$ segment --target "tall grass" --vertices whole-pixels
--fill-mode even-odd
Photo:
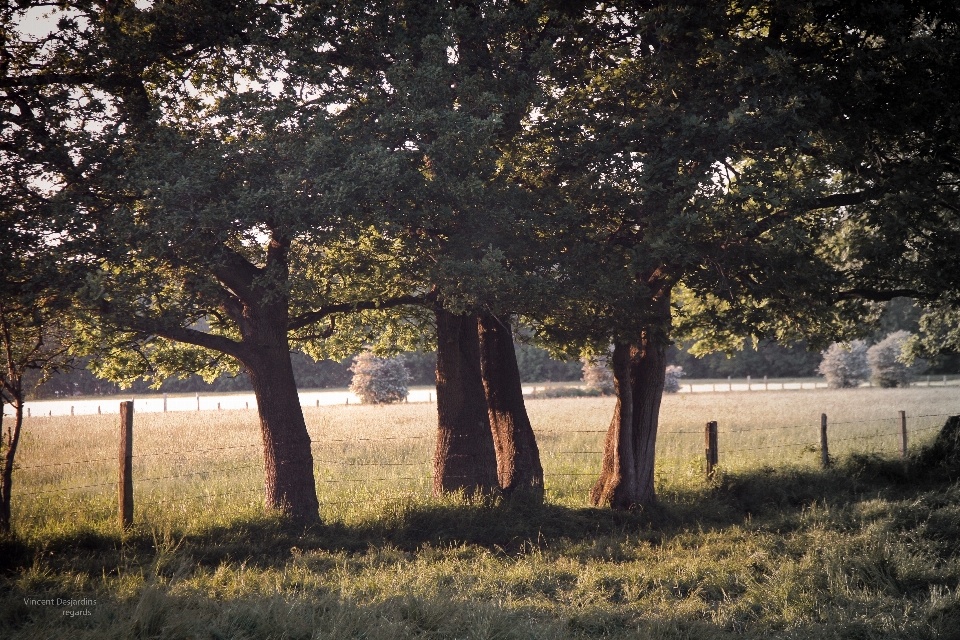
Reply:
[[[0,637],[554,638],[619,637],[949,637],[960,621],[960,485],[949,478],[927,476],[897,459],[898,410],[906,411],[914,451],[933,437],[945,414],[960,413],[960,396],[949,387],[671,395],[663,400],[657,476],[661,506],[630,515],[587,507],[586,495],[598,471],[603,438],[614,404],[608,397],[528,401],[547,476],[547,504],[540,506],[429,497],[435,405],[305,407],[313,444],[323,525],[299,530],[263,513],[259,426],[254,412],[145,413],[135,416],[135,528],[116,529],[117,416],[34,418],[27,422],[15,482],[14,525],[18,534],[0,545]],[[720,422],[720,472],[709,482],[703,475],[703,424],[710,419]],[[96,598],[90,616],[63,616],[64,607],[29,606],[24,596]],[[833,469],[819,469],[819,414],[829,416]]]

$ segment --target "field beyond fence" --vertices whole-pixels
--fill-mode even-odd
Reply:
[[[659,505],[632,513],[588,507],[587,495],[599,472],[602,444],[613,407],[613,398],[530,399],[527,404],[547,478],[544,505],[430,496],[435,404],[306,406],[323,524],[300,528],[264,512],[259,427],[254,410],[135,413],[133,428],[133,525],[118,526],[118,447],[120,428],[118,414],[32,417],[26,422],[14,483],[12,537],[0,538],[0,636],[5,640],[135,638],[262,638],[404,640],[461,638],[519,640],[778,638],[955,638],[960,624],[960,489],[956,461],[943,473],[917,468],[915,453],[932,440],[949,415],[960,414],[960,387],[668,394],[662,406],[656,477]],[[705,424],[717,421],[717,468],[705,476]],[[827,414],[831,466],[821,467],[821,414]],[[901,460],[903,411],[911,456]]]

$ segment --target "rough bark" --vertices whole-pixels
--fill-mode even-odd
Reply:
[[[265,507],[278,510],[301,522],[317,522],[319,506],[314,479],[311,443],[301,408],[288,349],[263,347],[244,359],[257,400],[262,434],[265,475]]]
[[[506,319],[500,319],[488,314],[481,314],[479,318],[480,358],[484,387],[496,453],[499,484],[503,494],[520,496],[542,502],[544,492],[543,470],[535,437],[525,408],[519,372],[510,324]]]
[[[434,463],[433,491],[435,495],[461,490],[468,495],[495,493],[498,489],[497,462],[480,367],[479,340],[476,315],[470,314],[456,315],[444,310],[436,312],[438,349],[437,358],[437,393],[438,429]]]
[[[625,502],[627,487],[634,486],[632,452],[633,394],[630,379],[630,362],[631,348],[629,344],[617,343],[614,348],[611,364],[614,381],[615,395],[617,400],[605,443],[601,475],[591,492],[591,503],[598,506],[607,502],[616,507],[630,506],[630,502]]]
[[[5,448],[2,475],[0,479],[0,532],[9,533],[11,529],[11,506],[12,484],[12,473],[22,427],[23,415],[23,402],[14,402],[15,412],[13,429],[8,428],[8,432],[5,437]],[[0,411],[2,411],[2,403],[0,403]]]
[[[213,266],[214,274],[232,294],[223,296],[222,311],[236,323],[242,339],[237,343],[220,336],[201,334],[203,339],[217,338],[230,344],[213,343],[210,347],[233,355],[242,362],[250,376],[257,401],[261,427],[265,473],[265,507],[288,515],[298,522],[311,523],[319,520],[319,505],[314,477],[311,442],[305,423],[291,363],[288,333],[290,322],[288,297],[283,291],[289,280],[287,257],[289,242],[276,232],[267,247],[266,267],[262,270],[225,247],[221,248],[220,263]],[[273,284],[263,276],[270,272]],[[183,336],[169,336],[186,342]]]
[[[666,363],[666,340],[652,332],[643,332],[641,339],[641,347],[636,358],[631,359],[631,383],[633,387],[633,420],[635,479],[636,484],[634,503],[638,505],[649,505],[655,503],[656,497],[654,479],[657,434],[660,408],[664,388]]]
[[[218,335],[193,330],[165,327],[138,326],[137,330],[144,334],[155,333],[169,339],[200,346],[231,355],[242,363],[249,375],[257,401],[262,436],[265,473],[265,507],[280,511],[299,521],[309,523],[319,521],[319,505],[314,477],[311,442],[305,423],[293,372],[287,335],[288,303],[284,296],[276,295],[268,305],[251,293],[243,300],[222,308],[238,325],[242,340],[237,341]]]
[[[642,331],[639,346],[619,344],[615,346],[613,367],[618,401],[606,439],[601,475],[591,492],[591,503],[597,506],[607,504],[616,509],[627,509],[655,504],[656,500],[654,481],[655,450],[660,405],[664,386],[666,363],[666,340],[655,331]]]

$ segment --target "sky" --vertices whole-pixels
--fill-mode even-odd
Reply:
[[[38,39],[47,36],[57,28],[57,24],[60,18],[77,12],[63,11],[55,7],[33,7],[19,12],[21,16],[17,24],[17,30],[23,35]],[[133,4],[141,9],[146,9],[153,4],[152,0],[138,0]]]

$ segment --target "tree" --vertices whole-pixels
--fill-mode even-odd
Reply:
[[[434,474],[435,491],[463,490],[469,493],[496,491],[498,475],[507,494],[514,494],[522,483],[542,494],[542,477],[535,440],[524,408],[510,321],[522,306],[526,312],[532,299],[542,297],[541,273],[548,268],[533,249],[530,230],[543,207],[524,185],[513,183],[503,160],[522,132],[539,91],[538,74],[546,64],[549,45],[556,33],[551,18],[538,3],[423,3],[400,4],[384,12],[392,17],[377,37],[383,52],[384,92],[367,104],[386,128],[379,134],[386,148],[412,150],[408,160],[414,169],[400,194],[391,194],[384,208],[393,212],[391,235],[402,242],[402,253],[422,258],[409,264],[409,280],[421,283],[435,295],[429,305],[437,338],[438,435]]]
[[[125,382],[147,375],[159,381],[170,375],[197,371],[211,378],[226,370],[246,370],[257,396],[264,450],[266,505],[306,522],[316,520],[318,508],[311,451],[290,361],[291,341],[308,350],[332,336],[334,316],[357,318],[340,321],[341,333],[321,348],[350,352],[371,339],[378,308],[424,300],[393,276],[389,239],[365,232],[374,222],[363,193],[388,186],[394,168],[368,151],[351,109],[367,87],[334,81],[348,63],[362,68],[366,44],[344,37],[365,14],[362,7],[278,6],[252,2],[191,4],[187,2],[157,2],[142,10],[129,2],[71,5],[58,30],[38,43],[19,36],[13,27],[22,9],[4,9],[3,123],[5,172],[28,180],[30,167],[41,166],[48,184],[47,204],[69,218],[57,231],[83,244],[82,258],[94,265],[77,292],[78,310],[86,315],[85,349],[99,354],[93,361],[97,372]]]
[[[82,265],[63,261],[60,252],[68,242],[57,245],[48,241],[54,234],[37,209],[42,203],[35,186],[25,182],[11,181],[0,185],[0,315],[0,453],[2,460],[0,471],[0,533],[10,533],[15,461],[23,429],[24,403],[32,387],[42,383],[54,373],[69,370],[77,363],[70,351],[73,341],[73,319],[69,294],[70,282],[75,280]],[[12,423],[4,424],[6,407],[9,403],[14,411]]]
[[[11,529],[11,503],[15,460],[22,432],[25,400],[29,392],[28,381],[29,374],[39,374],[36,379],[41,382],[55,372],[69,369],[76,363],[70,352],[71,341],[69,327],[65,326],[63,310],[55,311],[50,299],[0,297],[0,363],[3,368],[0,372],[0,450],[3,456],[3,466],[0,472],[0,532],[9,533]],[[4,432],[2,415],[5,403],[14,408],[13,425],[8,424]]]
[[[484,314],[479,317],[480,357],[482,377],[496,453],[499,487],[506,496],[520,495],[536,502],[542,501],[544,494],[544,481],[537,443],[525,408],[512,328],[508,318]]]
[[[557,344],[583,348],[598,338],[615,343],[613,363],[618,401],[605,446],[603,471],[591,495],[593,503],[625,508],[655,502],[654,461],[658,411],[664,383],[664,351],[674,337],[693,340],[697,352],[735,348],[747,337],[821,341],[846,335],[869,310],[865,301],[884,301],[905,293],[904,285],[929,269],[946,269],[957,228],[951,202],[955,194],[956,106],[956,10],[934,3],[876,9],[857,3],[796,4],[776,2],[726,3],[694,7],[665,1],[642,7],[605,5],[583,24],[578,46],[590,48],[588,59],[572,46],[550,78],[553,87],[520,165],[526,181],[555,187],[575,212],[566,219],[568,241],[556,251],[570,304],[558,306],[541,328]],[[896,230],[915,223],[922,260],[912,264]],[[951,286],[942,275],[938,286],[926,289],[935,297]],[[938,213],[933,221],[920,222],[931,207]],[[913,278],[897,276],[898,260]]]
[[[350,370],[354,373],[350,385],[350,391],[359,396],[364,403],[375,404],[393,403],[405,400],[408,394],[407,386],[409,379],[409,374],[401,361],[396,358],[379,358],[369,352],[363,352],[357,356]]]
[[[854,340],[848,345],[833,342],[823,353],[823,358],[817,372],[825,377],[830,388],[844,388],[855,387],[862,381],[868,378],[870,374],[870,369],[867,356],[868,350],[866,340]]]

